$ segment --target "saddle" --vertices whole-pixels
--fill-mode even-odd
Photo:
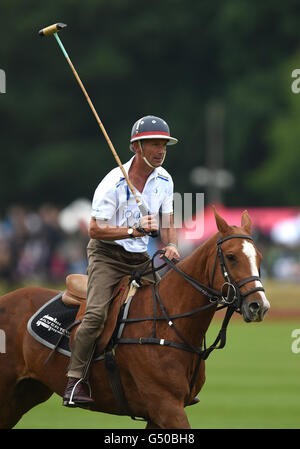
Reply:
[[[104,329],[99,339],[97,346],[97,353],[102,353],[107,346],[116,328],[118,317],[123,305],[125,305],[130,298],[133,297],[139,287],[141,287],[134,281],[130,281],[130,276],[129,275],[122,278],[120,282],[115,288],[112,296],[108,315]],[[62,300],[65,305],[79,306],[75,321],[78,325],[82,320],[85,313],[87,292],[87,282],[88,276],[80,274],[72,274],[67,276],[66,281],[66,289],[62,296]],[[70,337],[70,348],[77,328],[77,325],[72,331]],[[150,282],[142,281],[141,286],[150,285]]]
[[[88,276],[81,274],[71,274],[66,277],[66,289],[62,297],[62,301],[67,305],[77,306],[81,306],[82,302],[86,300],[87,294],[87,284]]]
[[[62,296],[62,300],[66,305],[79,306],[85,310],[85,301],[87,297],[87,286],[88,276],[81,274],[71,274],[66,277],[66,289]],[[136,291],[140,286],[134,281],[130,283],[130,276],[124,276],[114,291],[113,296],[117,295],[122,292],[123,292],[122,298],[127,293],[124,303],[129,297],[134,295]],[[151,284],[146,281],[142,281],[141,284],[142,286]]]

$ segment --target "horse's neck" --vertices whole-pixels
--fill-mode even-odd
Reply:
[[[212,247],[215,246],[215,238],[213,237],[200,247],[195,250],[187,257],[183,261],[178,264],[178,266],[182,271],[198,281],[203,284],[208,286],[210,281],[209,276],[209,264],[208,264],[211,252],[212,252]],[[180,284],[180,290],[190,291],[192,289],[195,293],[195,289],[182,277],[174,270],[170,270],[164,278],[162,279],[161,284],[174,285],[173,283]],[[199,292],[199,296],[202,296]]]
[[[209,281],[209,274],[208,263],[211,251],[211,246],[208,241],[205,244],[198,248],[190,255],[182,261],[180,269],[186,273],[190,276],[196,279],[200,282],[204,284],[208,285]]]
[[[159,289],[162,301],[167,311],[170,315],[183,313],[194,310],[208,303],[208,298],[198,291],[179,274],[174,270],[170,270],[161,280]],[[212,247],[217,243],[215,238],[212,238],[177,265],[181,270],[204,285],[209,286],[209,266],[208,262],[213,255]],[[210,323],[214,312],[212,308],[195,315],[188,322],[186,318],[176,320],[176,325],[183,329],[183,333],[188,333],[192,339],[194,335],[198,339],[204,335]]]

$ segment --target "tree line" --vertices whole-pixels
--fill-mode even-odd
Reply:
[[[115,166],[114,160],[75,79],[53,37],[39,38],[38,30],[57,21],[69,24],[60,36],[123,162],[130,158],[129,143],[131,127],[139,117],[150,114],[163,117],[169,124],[173,135],[179,139],[179,144],[168,151],[165,167],[173,175],[176,192],[196,192],[200,189],[192,181],[190,174],[194,167],[205,166],[207,159],[207,106],[213,102],[222,103],[224,110],[223,139],[223,167],[233,173],[236,183],[222,194],[227,206],[270,206],[299,205],[297,186],[298,168],[300,164],[299,133],[300,96],[291,91],[292,71],[300,67],[299,50],[298,2],[294,0],[239,1],[235,0],[221,1],[171,0],[144,2],[133,0],[91,0],[41,3],[33,0],[3,1],[1,7],[2,20],[0,45],[1,67],[6,76],[6,93],[0,94],[1,145],[0,213],[12,203],[27,204],[34,207],[46,201],[63,206],[78,197],[92,197],[95,187],[108,170]]]

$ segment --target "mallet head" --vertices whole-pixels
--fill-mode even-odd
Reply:
[[[50,35],[56,33],[62,29],[66,27],[67,27],[67,25],[63,23],[57,23],[42,29],[38,33],[41,37]]]

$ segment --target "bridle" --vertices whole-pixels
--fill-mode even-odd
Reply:
[[[210,285],[213,285],[214,278],[215,274],[216,266],[217,259],[219,259],[221,269],[223,277],[225,281],[221,288],[221,292],[222,298],[225,304],[231,305],[235,303],[237,311],[240,307],[243,299],[253,293],[260,291],[265,291],[262,285],[251,289],[245,292],[241,292],[240,288],[248,283],[253,281],[257,281],[261,282],[260,276],[251,276],[244,279],[236,283],[230,277],[229,271],[227,267],[222,249],[222,243],[231,239],[238,238],[251,240],[253,243],[253,239],[251,236],[238,234],[225,237],[222,239],[220,235],[217,244],[217,251],[213,268],[212,277]],[[226,298],[224,295],[225,288],[227,289],[227,293]]]

